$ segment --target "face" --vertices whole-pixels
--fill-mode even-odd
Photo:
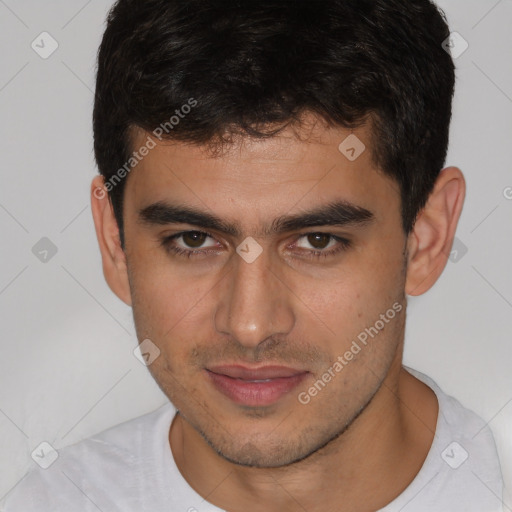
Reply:
[[[318,124],[299,140],[290,129],[268,140],[244,139],[216,157],[203,147],[160,141],[131,173],[126,184],[124,213],[127,264],[136,331],[140,341],[149,338],[161,352],[148,369],[185,420],[225,459],[239,464],[272,468],[303,459],[339,435],[370,402],[398,357],[403,338],[405,310],[405,236],[401,227],[399,185],[378,171],[371,159],[370,131],[364,127],[353,131],[367,149],[352,162],[337,148],[351,132],[343,129],[328,129]],[[148,134],[140,134],[140,146],[144,144]]]

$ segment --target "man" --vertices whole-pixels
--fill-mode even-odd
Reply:
[[[444,392],[428,376],[402,365],[407,295],[422,295],[434,285],[445,267],[464,202],[465,181],[458,167],[444,168],[454,83],[454,64],[442,46],[450,34],[443,16],[429,0],[258,0],[119,0],[111,10],[99,54],[94,116],[94,147],[100,174],[91,185],[91,200],[105,278],[115,294],[132,307],[142,356],[170,404],[64,449],[50,469],[31,472],[7,499],[5,511],[309,511],[371,512],[376,511],[502,511],[502,477],[494,440],[483,420]]]

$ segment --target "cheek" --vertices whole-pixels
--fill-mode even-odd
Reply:
[[[159,257],[153,258],[132,258],[131,263],[132,273],[130,280],[132,291],[132,306],[135,326],[139,340],[149,338],[158,346],[163,356],[155,362],[153,370],[157,372],[161,365],[165,364],[172,373],[180,373],[184,371],[183,362],[189,358],[191,349],[202,340],[209,339],[212,327],[209,321],[215,282],[213,274],[207,275],[200,279],[188,275],[185,266],[172,265],[167,261],[160,261]]]
[[[159,325],[168,324],[169,329],[176,317],[182,317],[186,312],[188,303],[197,293],[192,285],[193,280],[188,279],[185,267],[174,264],[163,248],[157,247],[157,243],[146,241],[141,237],[137,247],[131,251],[129,256],[130,284],[134,291],[136,307]]]
[[[192,332],[197,332],[201,324],[198,319],[202,314],[204,304],[201,304],[207,292],[207,288],[189,283],[184,279],[170,276],[147,276],[133,283],[136,292],[133,307],[136,322],[143,326],[154,338],[162,341],[171,338],[184,330],[189,329],[193,326]]]
[[[396,320],[390,320],[391,315],[395,319],[393,305],[398,302],[404,308],[404,278],[402,268],[403,261],[399,251],[385,251],[372,250],[368,248],[361,257],[333,272],[331,280],[304,280],[295,284],[296,295],[303,300],[303,327],[312,334],[324,331],[331,340],[331,350],[338,352],[348,343],[357,338],[358,334],[373,326],[379,321],[378,327],[381,327],[381,314],[386,316],[385,329],[389,334],[399,326]],[[391,314],[385,315],[391,308]]]

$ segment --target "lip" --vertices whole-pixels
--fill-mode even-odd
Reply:
[[[300,384],[310,372],[283,366],[267,366],[256,368],[249,368],[238,365],[224,365],[205,368],[206,375],[215,388],[236,403],[248,406],[265,406],[273,404]]]
[[[217,374],[225,375],[229,377],[247,380],[259,380],[291,377],[304,372],[305,371],[289,367],[274,365],[270,365],[259,367],[251,368],[240,365],[220,365],[207,368],[208,370]]]

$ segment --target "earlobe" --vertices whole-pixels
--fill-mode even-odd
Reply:
[[[104,277],[112,291],[124,302],[131,307],[132,304],[129,283],[126,256],[121,246],[119,234],[119,230],[108,194],[104,184],[104,180],[102,176],[96,176],[91,183],[91,206],[96,234],[101,254]]]
[[[405,290],[407,295],[421,295],[430,289],[438,279],[446,265],[450,253],[465,197],[465,182],[462,172],[457,167],[449,167],[441,171],[426,205],[418,217],[408,240],[409,257]]]

